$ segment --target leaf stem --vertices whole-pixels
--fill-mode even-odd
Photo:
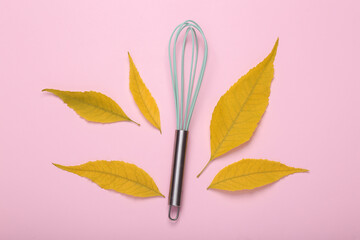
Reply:
[[[140,124],[130,119],[129,120],[129,121],[134,123],[139,126],[140,126]]]
[[[209,164],[211,161],[210,159],[205,166],[197,176],[198,179],[200,176]]]

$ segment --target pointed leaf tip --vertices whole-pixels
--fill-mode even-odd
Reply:
[[[277,52],[279,42],[279,38],[278,37],[275,43],[271,53],[270,54],[270,55],[274,54],[274,56]]]

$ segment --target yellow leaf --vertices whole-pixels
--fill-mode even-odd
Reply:
[[[234,191],[248,189],[252,189],[266,185],[276,181],[288,175],[295,173],[304,172],[309,172],[305,169],[289,167],[279,162],[260,159],[243,159],[224,168],[217,174],[208,188],[224,190],[230,191]]]
[[[268,105],[268,100],[270,93],[270,87],[274,72],[273,64],[278,46],[278,39],[270,54],[260,63],[237,81],[220,99],[214,109],[212,116],[210,128],[211,155],[210,159],[198,176],[199,177],[209,163],[216,158],[242,144],[246,142],[250,139],[258,124]]]
[[[128,53],[130,68],[129,78],[130,80],[130,89],[134,99],[137,105],[141,112],[148,121],[156,128],[161,132],[160,115],[158,107],[155,100],[141,78],[139,73],[129,53]]]
[[[98,160],[100,161],[95,161],[76,166],[65,166],[54,164],[57,167],[61,169],[89,179],[101,187],[101,188],[114,190],[118,192],[137,197],[147,197],[160,196],[165,197],[161,193],[153,180],[145,171],[133,164],[126,163],[122,161],[110,161]]]
[[[109,123],[121,121],[129,121],[139,124],[130,119],[116,102],[102,93],[92,91],[80,92],[63,91],[52,89],[43,89],[42,91],[50,92],[54,94],[60,98],[71,108],[80,116],[88,121],[103,123]]]

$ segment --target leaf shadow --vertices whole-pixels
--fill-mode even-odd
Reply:
[[[161,198],[167,198],[165,197],[160,196],[142,197],[138,197],[134,196],[119,192],[115,190],[111,189],[107,189],[100,186],[96,183],[89,179],[85,177],[81,177],[85,180],[91,183],[96,185],[101,190],[108,192],[112,194],[114,194],[126,197],[127,198],[131,199],[135,201],[142,201],[146,199]]]
[[[219,192],[224,195],[227,196],[233,197],[237,196],[246,197],[250,197],[255,195],[260,194],[266,191],[268,191],[277,183],[282,180],[283,180],[292,175],[296,174],[298,173],[293,173],[278,179],[278,180],[260,187],[259,187],[249,190],[230,191],[217,189],[206,189],[208,190],[212,190],[215,192]],[[309,171],[305,172],[297,172],[300,173],[304,173],[308,174],[311,172]]]
[[[279,180],[272,183],[259,187],[249,190],[231,191],[215,189],[207,189],[210,191],[218,192],[225,196],[233,198],[234,197],[251,197],[262,193],[272,188],[274,184],[276,184]]]
[[[106,189],[100,188],[103,190],[111,192],[111,193],[121,195],[126,197],[130,199],[133,199],[135,201],[142,201],[146,199],[160,198],[161,199],[166,197],[157,196],[147,197],[138,197],[130,195],[124,193],[118,192],[112,189]]]

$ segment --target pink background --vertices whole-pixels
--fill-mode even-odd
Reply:
[[[26,1],[0,0],[0,110],[0,239],[360,239],[359,145],[360,127],[359,105],[360,101],[359,59],[360,53],[360,4],[355,1],[197,1],[192,0],[172,1],[100,1],[92,0],[70,1]],[[138,199],[102,189],[85,179],[58,169],[51,164],[75,165],[99,159],[131,162],[144,169],[153,177],[162,193],[167,196],[169,185],[172,158],[175,117],[168,65],[167,48],[168,39],[175,26],[187,19],[194,19],[203,27],[209,43],[209,58],[204,80],[191,125],[181,217],[176,224],[167,219],[167,198]],[[250,142],[213,162],[199,179],[195,178],[210,156],[209,127],[212,111],[220,96],[241,76],[263,59],[270,51],[277,37],[280,41],[275,64],[275,76],[271,89],[270,105],[259,127]],[[254,191],[230,193],[205,189],[220,169],[243,158],[264,158],[311,170],[309,174],[295,174],[269,186]],[[141,123],[141,128],[132,123],[98,124],[85,122],[53,95],[40,92],[44,87],[68,90],[97,90],[109,96],[119,103],[130,117]],[[161,114],[162,136],[144,119],[135,104],[128,87],[128,66],[127,51],[130,51],[143,79],[157,101]]]

